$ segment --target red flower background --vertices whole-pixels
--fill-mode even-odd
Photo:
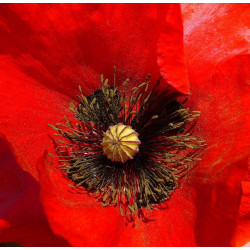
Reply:
[[[249,49],[248,35],[249,19],[249,4],[183,4],[180,8],[179,4],[0,4],[0,132],[2,137],[0,147],[1,180],[0,185],[0,242],[17,242],[24,246],[241,246],[250,240],[250,211],[248,167],[249,163]],[[154,210],[150,216],[155,219],[147,223],[137,220],[132,224],[126,224],[118,209],[111,207],[103,208],[95,199],[73,192],[47,153],[53,145],[48,135],[53,133],[47,125],[62,121],[64,115],[72,117],[68,109],[68,102],[75,100],[79,84],[87,96],[100,87],[100,74],[104,73],[106,78],[111,78],[114,64],[117,68],[117,76],[120,81],[128,77],[136,84],[150,72],[154,81],[162,75],[166,82],[184,94],[191,94],[187,105],[196,110],[200,110],[202,115],[198,120],[195,132],[206,140],[208,145],[201,155],[202,161],[184,180],[168,202],[168,210]]]

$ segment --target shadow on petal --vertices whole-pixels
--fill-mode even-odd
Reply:
[[[197,194],[197,200],[196,204],[197,210],[197,217],[196,228],[195,226],[197,244],[204,247],[213,246],[221,247],[230,246],[236,229],[241,199],[242,191],[241,180],[246,176],[247,168],[247,158],[236,162],[225,168],[223,170],[219,175],[208,182],[197,182],[195,186]]]
[[[40,186],[30,174],[22,170],[17,164],[7,145],[4,140],[0,139],[0,169],[1,167],[0,176],[0,199],[1,203],[0,210],[0,242],[16,242],[27,247],[31,246],[35,247],[50,246],[70,246],[66,240],[59,236],[55,235],[51,229],[44,213],[42,205],[40,201]]]

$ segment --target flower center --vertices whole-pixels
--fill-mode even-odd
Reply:
[[[133,130],[131,126],[127,126],[120,123],[119,124],[112,126],[110,126],[104,135],[102,142],[103,150],[108,159],[115,162],[121,162],[123,163],[134,158],[135,154],[139,152],[139,146],[141,143],[138,137],[138,133],[134,130]]]
[[[108,79],[104,79],[102,74],[101,79],[102,87],[91,95],[85,97],[80,86],[79,102],[77,108],[72,102],[69,107],[75,114],[77,122],[71,122],[65,117],[66,124],[57,123],[56,126],[50,125],[63,139],[57,141],[57,155],[60,168],[64,171],[70,181],[74,182],[73,187],[85,192],[101,201],[103,206],[113,205],[119,206],[121,215],[130,215],[129,220],[135,216],[137,209],[139,218],[146,218],[143,214],[143,207],[152,211],[157,205],[160,209],[163,203],[170,198],[170,194],[177,187],[180,180],[195,166],[195,162],[199,161],[198,155],[206,144],[201,138],[192,136],[193,120],[200,115],[200,111],[191,111],[182,105],[188,100],[180,95],[167,89],[163,92],[158,88],[160,80],[153,86],[149,88],[150,80],[148,75],[145,80],[137,86],[127,86],[131,83],[127,79],[117,87],[115,74],[112,86],[108,85]]]

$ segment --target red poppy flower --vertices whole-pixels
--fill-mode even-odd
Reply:
[[[248,75],[249,62],[247,33],[249,5],[240,4],[199,4],[183,5],[181,10],[179,4],[20,4],[0,5],[0,37],[1,58],[0,63],[1,89],[0,130],[21,168],[16,166],[12,160],[3,165],[5,170],[2,177],[6,186],[1,187],[7,192],[3,199],[6,205],[1,207],[1,228],[10,227],[1,231],[0,242],[16,241],[24,245],[40,245],[45,236],[49,241],[44,245],[67,245],[67,241],[74,246],[214,246],[245,245],[249,240],[249,209],[247,168],[248,164],[249,112]],[[201,154],[202,161],[182,180],[179,188],[174,191],[166,210],[153,210],[149,217],[154,219],[147,222],[139,219],[127,224],[116,207],[104,207],[92,197],[74,192],[48,153],[53,146],[52,140],[48,135],[53,133],[47,125],[62,122],[65,115],[73,120],[73,115],[68,109],[68,103],[76,100],[79,84],[86,97],[101,87],[99,79],[102,73],[110,80],[113,76],[112,67],[117,66],[117,76],[120,81],[128,78],[136,85],[150,73],[154,83],[162,75],[164,80],[161,85],[162,91],[167,86],[166,82],[182,94],[191,94],[186,105],[194,110],[200,110],[202,115],[197,120],[194,135],[204,138],[208,145]],[[29,225],[25,222],[30,202],[34,203],[34,217]],[[25,182],[26,197],[20,201],[19,184]],[[38,231],[41,238],[33,241],[23,240],[34,236],[34,229]],[[39,190],[40,184],[43,212],[37,197]],[[16,215],[18,223],[10,221],[10,213],[13,219]],[[11,212],[7,213],[6,207],[12,203]],[[62,236],[65,240],[53,234]]]

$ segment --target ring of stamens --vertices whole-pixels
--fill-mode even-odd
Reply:
[[[137,210],[139,216],[143,212],[142,208],[153,209],[169,198],[183,176],[194,167],[195,162],[201,160],[197,157],[205,145],[205,141],[192,135],[193,125],[193,120],[200,115],[200,111],[191,111],[182,105],[187,101],[177,94],[166,90],[162,92],[158,92],[159,80],[152,88],[148,88],[150,76],[146,77],[144,82],[128,91],[129,79],[125,80],[122,86],[117,87],[115,75],[112,87],[108,84],[108,80],[101,76],[102,88],[89,96],[84,96],[80,87],[79,105],[70,104],[70,109],[74,112],[78,123],[73,123],[65,118],[66,124],[49,125],[57,132],[55,136],[61,136],[60,140],[57,140],[57,155],[61,169],[65,172],[66,177],[74,183],[73,187],[78,188],[77,193],[82,187],[85,193],[86,189],[90,195],[101,200],[103,206],[118,205],[122,215],[129,215],[134,216]]]

